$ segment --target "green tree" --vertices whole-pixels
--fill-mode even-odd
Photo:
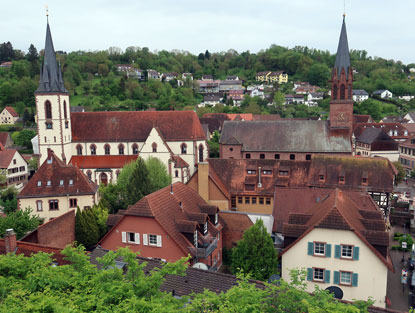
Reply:
[[[38,60],[38,54],[37,50],[33,44],[31,44],[28,50],[28,55],[27,53],[26,57],[29,62],[34,62]]]
[[[0,218],[0,237],[3,237],[7,229],[12,228],[15,232],[18,239],[37,228],[41,224],[41,220],[38,217],[31,214],[32,210],[30,207],[23,210],[14,211],[7,213],[6,217]]]
[[[8,214],[17,210],[17,201],[16,197],[18,192],[17,191],[14,187],[9,187],[1,192],[0,201],[0,205],[2,209],[5,214]]]
[[[78,243],[83,245],[88,249],[92,248],[100,239],[100,232],[97,224],[97,220],[92,209],[86,209],[82,211],[78,207],[76,212],[75,221],[75,239]]]
[[[268,233],[261,219],[258,219],[254,225],[245,231],[242,239],[238,242],[236,247],[232,250],[232,259],[231,272],[236,273],[242,271],[251,275],[255,279],[262,280],[266,280],[273,274],[277,274],[277,254],[272,239]]]
[[[32,146],[31,139],[36,136],[36,132],[32,130],[21,130],[23,131],[18,131],[13,133],[12,136],[12,138],[15,144],[19,146],[22,146],[28,148],[32,148]]]
[[[273,103],[275,106],[282,107],[284,105],[285,101],[285,97],[283,93],[279,91],[278,91],[274,93]]]
[[[314,63],[310,68],[307,74],[307,78],[310,83],[314,85],[321,86],[326,86],[330,75],[330,70],[328,66],[324,64],[318,63]]]
[[[157,158],[153,157],[150,157],[145,161],[145,165],[148,171],[149,175],[149,183],[151,187],[151,192],[153,192],[163,188],[171,184],[172,180],[170,175],[168,174],[166,166]]]
[[[218,131],[216,130],[215,130],[212,135],[212,139],[208,140],[209,153],[209,157],[212,158],[219,158],[220,154],[220,144],[219,146],[220,135]]]
[[[401,183],[403,179],[406,175],[406,172],[404,168],[400,162],[398,161],[396,161],[392,163],[398,171],[398,173],[396,177],[395,183],[397,184]]]
[[[149,172],[143,159],[139,157],[136,162],[136,165],[130,177],[130,180],[127,187],[126,194],[127,204],[130,205],[134,204],[142,198],[147,195],[151,193],[152,188],[149,176]]]

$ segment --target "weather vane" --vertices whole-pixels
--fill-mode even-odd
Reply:
[[[346,0],[344,0],[344,10],[343,17],[347,16],[346,15],[345,11],[345,7],[346,5],[345,4]]]
[[[49,15],[48,12],[48,5],[47,4],[45,5],[47,20]]]

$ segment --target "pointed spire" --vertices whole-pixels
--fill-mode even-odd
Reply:
[[[351,66],[349,50],[348,43],[346,27],[345,22],[345,14],[343,14],[343,20],[341,32],[338,46],[334,68],[335,68],[337,72],[337,76],[339,79],[341,72],[341,70],[344,69],[347,79],[349,74],[349,70]]]
[[[60,67],[57,62],[50,29],[49,23],[47,20],[46,38],[45,42],[44,57],[43,63],[40,75],[40,79],[39,86],[36,92],[60,92],[65,93],[69,92],[65,88],[63,82],[62,75]],[[48,19],[48,13],[47,16]]]

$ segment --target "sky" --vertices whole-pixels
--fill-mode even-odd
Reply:
[[[415,0],[223,0],[83,0],[49,0],[22,0],[9,2],[1,7],[2,17],[0,21],[0,43],[10,41],[15,49],[27,51],[32,42],[39,51],[44,47],[46,24],[46,4],[49,11],[49,18],[55,49],[68,52],[82,50],[86,51],[105,50],[112,46],[124,49],[130,46],[147,47],[152,51],[169,50],[185,50],[197,55],[207,49],[211,52],[219,52],[234,49],[239,52],[248,50],[253,53],[266,49],[275,44],[286,47],[303,46],[336,52],[343,12],[345,7],[347,29],[350,49],[366,50],[369,56],[398,60],[406,64],[415,63],[415,22],[412,15],[415,10]]]

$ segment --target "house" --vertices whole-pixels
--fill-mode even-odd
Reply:
[[[0,114],[0,124],[14,124],[18,121],[19,117],[18,113],[15,111],[13,107],[7,106],[6,106]]]
[[[385,99],[392,98],[393,96],[392,92],[391,92],[387,90],[383,89],[384,90],[375,90],[372,94],[372,96],[381,97],[379,98]]]
[[[211,75],[206,74],[202,76],[201,80],[204,81],[213,81],[213,76]]]
[[[72,210],[76,210],[78,206],[82,210],[87,209],[98,203],[98,186],[87,177],[80,169],[75,166],[66,164],[57,157],[53,151],[49,149],[47,158],[30,180],[20,192],[17,196],[19,210],[29,207],[33,209],[32,214],[38,216],[46,222],[58,217]]]
[[[240,80],[238,76],[234,75],[228,75],[226,78],[227,81],[238,81]]]
[[[67,245],[71,245],[75,240],[75,210],[71,210],[66,213],[47,222],[37,227],[37,228],[20,239],[22,242],[38,244],[45,246],[53,247],[61,249],[64,249]]]
[[[196,81],[199,87],[199,92],[202,93],[217,93],[220,91],[219,84],[220,86],[220,82],[219,80],[205,79],[201,79],[203,80],[198,80]]]
[[[72,113],[76,113],[85,112],[85,110],[83,106],[71,106],[70,108],[70,112]]]
[[[228,93],[228,98],[233,100],[235,106],[236,105],[240,105],[240,104],[243,100],[245,95],[244,94],[244,90],[240,89],[238,90],[229,90]]]
[[[407,123],[410,121],[403,117],[397,116],[386,116],[380,120],[380,123]]]
[[[115,250],[121,247],[129,247],[134,251],[139,251],[141,256],[170,262],[174,262],[184,257],[191,256],[189,262],[191,266],[197,263],[203,263],[211,270],[218,270],[222,264],[222,232],[223,226],[219,219],[217,206],[208,205],[197,192],[182,183],[175,183],[143,198],[124,212],[119,220],[103,238],[99,243],[103,249]]]
[[[397,97],[401,100],[408,101],[408,102],[415,98],[415,96],[413,95],[409,95],[407,94],[405,95]]]
[[[285,97],[285,104],[303,104],[305,103],[304,98],[304,96],[300,94],[286,94]]]
[[[377,128],[381,129],[390,136],[394,140],[399,142],[407,140],[409,137],[409,132],[401,123],[393,122],[391,123],[357,123],[353,125],[353,129],[352,138],[357,138],[368,128]]]
[[[162,81],[168,82],[178,78],[178,73],[174,72],[170,72],[168,73],[163,73],[160,78],[161,78]]]
[[[268,71],[264,71],[262,72],[258,72],[256,75],[256,81],[261,82],[267,82],[268,80],[267,81],[267,76],[268,76],[270,72]]]
[[[315,92],[313,93],[309,93],[307,97],[307,102],[305,103],[309,106],[316,106],[318,103],[318,101],[323,99],[324,95],[324,93],[322,92]]]
[[[160,79],[160,75],[159,72],[156,71],[151,69],[148,69],[147,72],[147,79],[154,79],[158,80]]]
[[[273,72],[269,71],[266,71],[262,72],[258,72],[256,75],[256,81],[261,82],[265,82],[273,84],[274,83],[279,83],[279,84],[288,82],[288,75],[286,72],[282,71]]]
[[[187,80],[193,81],[193,77],[192,73],[182,73],[182,80],[186,81]]]
[[[221,92],[240,91],[240,90],[243,91],[246,89],[242,86],[242,81],[240,80],[223,80],[219,81],[219,91]]]
[[[393,191],[394,178],[397,173],[396,169],[389,160],[382,158],[365,158],[346,156],[314,155],[310,161],[272,160],[209,159],[207,163],[199,163],[198,169],[188,182],[188,186],[197,191],[209,204],[218,206],[221,211],[229,210],[272,215],[277,190],[288,188],[340,188],[351,191],[364,192],[370,195],[380,208],[389,208],[389,196]]]
[[[408,175],[415,169],[415,136],[411,134],[411,137],[405,141],[399,143],[399,161],[402,165],[406,171]]]
[[[5,61],[0,64],[0,68],[11,68],[12,66],[12,61]]]
[[[361,102],[368,99],[369,98],[369,94],[365,90],[361,89],[353,89],[353,101],[357,102]]]
[[[39,252],[43,252],[52,255],[53,265],[62,265],[69,264],[69,261],[66,261],[61,253],[61,248],[52,247],[50,246],[17,240],[16,235],[13,229],[7,229],[5,234],[4,239],[0,239],[0,254],[4,254],[13,253],[19,255],[24,255],[25,257],[29,257],[33,254],[37,254]]]
[[[202,103],[197,106],[201,107],[205,107],[206,105],[210,106],[214,106],[222,102],[223,96],[222,97],[221,93],[216,93],[214,94],[204,94]]]
[[[402,123],[402,126],[407,130],[408,130],[410,136],[411,136],[415,135],[415,123]]]
[[[373,123],[375,122],[371,116],[369,115],[360,115],[354,114],[353,117],[353,124],[362,123]]]
[[[0,132],[0,143],[3,148],[9,148],[13,145],[13,141],[12,141],[10,133],[6,132]]]
[[[17,188],[17,189],[21,189],[28,179],[29,174],[27,161],[23,157],[16,149],[12,149],[4,148],[0,144],[0,169],[2,173],[6,176],[5,186],[13,186]]]
[[[204,161],[208,155],[206,137],[195,111],[178,111],[90,112],[73,113],[69,111],[70,103],[69,94],[64,85],[61,70],[57,62],[48,23],[45,47],[45,58],[41,72],[39,86],[35,93],[38,122],[39,157],[41,165],[46,159],[48,154],[46,150],[51,149],[63,162],[79,165],[84,173],[91,177],[97,184],[115,182],[117,178],[117,171],[124,165],[139,155],[143,158],[155,157],[161,160],[175,181],[185,181],[193,172],[198,160]]]
[[[132,64],[118,64],[116,65],[115,65],[118,71],[124,73],[127,77],[136,78],[140,80],[144,80],[145,77],[144,72],[143,70],[135,68]]]
[[[406,123],[415,123],[415,111],[410,111],[412,112],[408,112],[404,117],[404,120],[405,118],[408,122]]]
[[[388,248],[389,242],[389,234],[385,231],[386,227],[381,210],[365,210],[339,189],[335,189],[328,196],[317,203],[306,213],[291,213],[288,222],[283,225],[284,250],[281,254],[282,270],[282,279],[290,281],[290,269],[307,268],[306,280],[307,286],[307,291],[312,292],[317,284],[322,290],[332,286],[341,289],[344,300],[366,300],[371,296],[376,306],[385,307],[388,271],[394,271]]]
[[[282,160],[306,160],[312,157],[311,155],[324,153],[337,154],[351,154],[352,150],[348,133],[340,130],[330,128],[328,121],[300,120],[289,120],[281,119],[270,121],[225,121],[223,125],[220,141],[220,154],[221,158],[250,159],[274,159],[278,158]],[[268,134],[279,134],[275,136],[271,136]]]
[[[392,162],[398,161],[399,157],[399,143],[391,138],[383,129],[379,128],[367,128],[355,139],[354,148],[354,154],[359,156],[368,157],[384,157],[388,159]]]

